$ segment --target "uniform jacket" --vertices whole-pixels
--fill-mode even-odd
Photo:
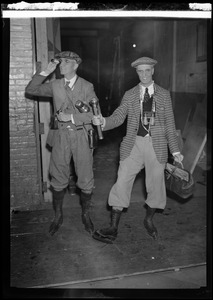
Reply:
[[[37,96],[46,97],[53,97],[54,115],[58,109],[62,109],[63,112],[73,114],[76,125],[86,124],[84,128],[86,138],[88,138],[87,134],[87,130],[92,127],[91,122],[92,121],[88,122],[88,117],[84,120],[82,119],[83,115],[82,114],[80,119],[77,117],[81,114],[75,106],[76,101],[80,100],[89,105],[89,101],[93,98],[97,98],[96,93],[95,95],[93,84],[82,78],[78,77],[73,90],[68,97],[65,87],[65,83],[64,78],[60,79],[57,79],[47,83],[43,83],[47,77],[37,74],[35,74],[32,79],[27,86],[25,91],[29,94]],[[50,130],[47,140],[48,144],[52,145],[52,140],[53,132]],[[65,126],[67,124],[59,124]]]
[[[154,83],[154,91],[153,99],[156,103],[155,125],[151,125],[150,128],[153,145],[157,158],[160,163],[166,163],[168,159],[168,146],[171,153],[178,152],[179,151],[177,136],[173,111],[171,99],[169,91],[166,90]],[[126,135],[121,143],[120,150],[120,160],[123,160],[129,156],[132,149],[134,145],[139,126],[140,116],[140,94],[139,83],[138,85],[127,91],[124,95],[120,105],[113,113],[111,116],[105,118],[106,120],[106,124],[103,130],[109,130],[119,126],[124,122],[127,116],[127,129]]]
[[[67,95],[64,84],[64,79],[57,79],[52,81],[48,83],[42,83],[47,77],[40,75],[36,74],[29,83],[26,88],[26,92],[32,95],[46,97],[53,97],[54,112],[62,108],[64,112],[72,113],[76,113],[76,114],[80,113],[77,108],[73,107],[74,106],[76,101],[80,100],[89,104],[89,102],[93,97],[97,98],[93,88],[93,84],[84,79],[79,76],[72,93],[72,101],[73,105],[69,104],[70,101],[67,99]]]

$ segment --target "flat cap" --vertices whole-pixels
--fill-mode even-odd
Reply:
[[[64,52],[57,53],[55,56],[56,59],[65,58],[71,59],[75,60],[79,65],[82,61],[82,60],[79,56],[79,55],[74,52],[68,51],[62,51]]]
[[[155,66],[153,65],[157,64],[157,61],[151,58],[147,57],[142,57],[138,59],[131,63],[131,66],[135,68],[140,65],[150,65]]]

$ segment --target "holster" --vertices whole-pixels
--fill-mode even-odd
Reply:
[[[50,121],[50,129],[54,130],[58,129],[58,120],[56,116],[57,115],[52,115]]]
[[[97,148],[98,142],[98,136],[96,130],[93,128],[92,128],[88,130],[88,140],[90,149],[94,149]]]
[[[59,129],[58,128],[58,121],[56,116],[54,115],[52,115],[50,121],[50,125],[49,123],[50,128],[47,136],[46,144],[50,146],[51,147],[53,147],[54,137],[55,130]]]

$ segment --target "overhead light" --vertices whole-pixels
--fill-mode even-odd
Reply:
[[[136,46],[136,44],[131,45],[133,46],[134,49]]]

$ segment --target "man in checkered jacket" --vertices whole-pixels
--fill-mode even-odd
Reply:
[[[111,213],[111,227],[94,231],[93,238],[106,243],[113,243],[117,236],[118,232],[118,225],[123,209],[129,207],[132,189],[136,175],[144,168],[146,176],[145,180],[147,195],[145,202],[147,207],[144,225],[148,233],[153,239],[157,239],[158,235],[157,229],[154,225],[153,218],[157,208],[163,210],[166,205],[166,190],[164,178],[164,171],[166,163],[168,159],[168,147],[173,156],[176,161],[181,162],[183,158],[179,150],[171,99],[169,91],[166,90],[158,85],[153,81],[154,67],[158,61],[148,57],[141,57],[130,65],[135,68],[140,80],[139,84],[127,91],[124,95],[120,105],[109,117],[103,118],[101,114],[93,117],[93,124],[102,126],[103,131],[110,130],[121,125],[127,117],[127,130],[126,135],[121,143],[120,150],[120,162],[118,172],[117,180],[111,189],[109,194],[108,203],[112,208]]]

